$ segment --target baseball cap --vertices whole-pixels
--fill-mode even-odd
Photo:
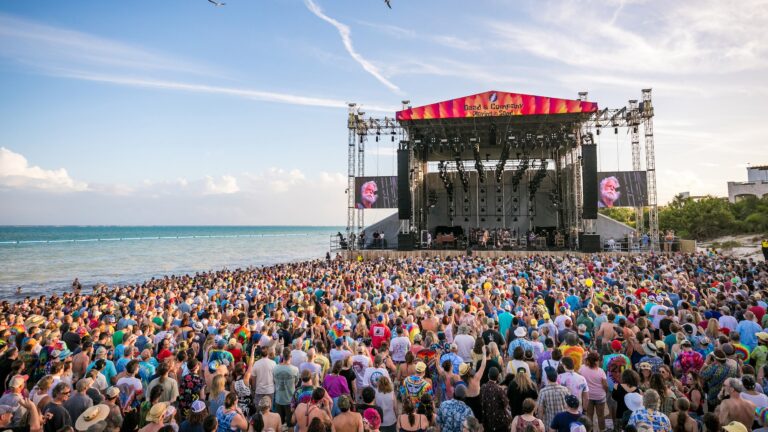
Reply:
[[[13,413],[15,412],[15,408],[11,406],[7,405],[0,405],[0,415],[11,413]]]
[[[612,350],[617,351],[621,350],[622,348],[622,343],[618,340],[614,340],[611,342],[611,346]]]
[[[415,371],[418,373],[424,373],[426,369],[426,367],[425,363],[421,362],[418,362],[415,367]]]
[[[570,394],[565,397],[565,399],[566,405],[570,408],[574,409],[579,407],[579,401],[577,397],[571,394]]]
[[[199,413],[205,410],[206,406],[204,402],[200,400],[197,400],[192,403],[191,408],[192,412],[197,413]]]

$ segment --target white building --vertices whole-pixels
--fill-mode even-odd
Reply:
[[[752,197],[760,198],[768,196],[768,165],[752,166],[747,167],[748,178],[746,182],[728,182],[728,197],[730,202],[733,203],[743,198]]]

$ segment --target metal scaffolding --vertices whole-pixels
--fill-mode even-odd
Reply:
[[[642,103],[640,109],[643,120],[645,139],[646,164],[649,206],[649,229],[650,233],[652,250],[656,251],[660,251],[659,224],[658,215],[655,158],[654,140],[653,133],[653,120],[654,112],[651,95],[651,89],[642,89]]]
[[[632,169],[635,171],[642,171],[641,160],[641,150],[639,134],[639,127],[641,122],[641,118],[637,100],[630,100],[627,122],[630,129],[631,137],[632,159]],[[639,237],[645,229],[644,217],[644,206],[635,207],[636,225],[636,231]]]
[[[605,108],[597,112],[589,121],[584,124],[584,130],[593,127],[598,129],[611,127],[616,129],[621,128],[628,128],[632,138],[632,169],[638,171],[642,171],[641,160],[640,132],[638,127],[642,124],[643,128],[646,162],[649,221],[648,228],[651,250],[658,251],[660,243],[659,234],[658,209],[655,164],[655,156],[653,136],[653,120],[654,112],[651,99],[651,89],[642,89],[642,102],[638,105],[636,100],[630,100],[628,106],[617,109]],[[644,207],[635,208],[637,220],[636,226],[640,233],[644,230]]]
[[[380,136],[382,131],[389,131],[393,141],[397,138],[401,141],[405,136],[403,130],[394,118],[386,117],[381,118],[367,117],[356,103],[349,103],[348,122],[348,182],[347,189],[348,199],[346,235],[348,239],[354,238],[358,239],[365,227],[364,210],[356,208],[355,197],[355,178],[365,176],[365,145],[370,135]],[[359,243],[355,241],[349,244],[350,249],[358,249]]]

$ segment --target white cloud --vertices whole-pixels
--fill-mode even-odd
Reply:
[[[479,51],[481,48],[481,44],[475,41],[448,35],[442,35],[420,34],[413,30],[403,28],[398,26],[368,22],[364,21],[360,21],[361,24],[381,31],[398,38],[403,38],[419,40],[424,40],[451,48],[464,51]]]
[[[467,79],[483,83],[485,89],[489,89],[496,85],[519,85],[530,83],[529,79],[521,77],[521,73],[499,73],[500,66],[496,66],[493,70],[487,70],[470,62],[465,62],[444,58],[423,59],[419,58],[397,63],[391,63],[387,65],[387,70],[390,75],[426,75],[452,77]],[[521,68],[504,69],[508,72]]]
[[[72,179],[64,168],[52,170],[48,170],[35,166],[30,166],[28,161],[23,155],[14,152],[4,147],[0,147],[0,187],[16,189],[40,189],[59,192],[84,191],[89,189],[87,183]]]
[[[654,5],[641,5],[645,12],[654,15],[656,19],[622,23],[617,14],[609,18],[607,11],[600,2],[535,2],[538,13],[531,13],[540,22],[532,24],[511,24],[498,21],[489,25],[498,40],[500,48],[516,52],[526,52],[538,57],[579,67],[633,73],[644,72],[683,74],[719,73],[760,69],[768,66],[768,36],[763,28],[768,18],[767,0],[745,0],[736,2],[715,0],[701,2],[659,2],[664,11],[653,10]],[[630,6],[620,2],[619,10],[628,10]]]
[[[370,74],[385,86],[399,94],[401,93],[400,88],[384,77],[376,66],[366,59],[354,49],[349,26],[338,21],[326,15],[318,5],[312,0],[305,0],[306,6],[313,14],[332,25],[338,30],[345,48],[351,57],[359,64]]]
[[[0,224],[174,224],[299,225],[343,225],[346,212],[346,176],[338,172],[320,172],[314,175],[308,175],[297,169],[272,168],[263,172],[232,175],[208,176],[194,180],[146,181],[134,186],[112,185],[96,185],[83,193],[64,195],[44,192],[32,194],[22,190],[0,188],[0,202],[7,203],[7,211],[0,212]],[[83,212],[81,208],[99,208],[100,212]]]
[[[17,61],[47,69],[87,68],[92,69],[127,69],[149,71],[167,71],[209,75],[219,75],[213,68],[195,63],[178,59],[166,54],[153,52],[143,48],[77,31],[47,25],[5,14],[0,13],[0,55],[11,58]]]
[[[335,99],[318,98],[271,92],[242,88],[216,86],[183,82],[118,76],[80,73],[68,73],[63,76],[77,79],[135,87],[191,92],[195,93],[218,94],[248,99],[297,105],[336,108],[347,108],[347,102]],[[401,109],[395,106],[365,105],[366,110],[376,112],[394,112]]]
[[[171,55],[153,52],[139,47],[81,32],[50,26],[0,13],[0,57],[4,57],[33,68],[47,75],[126,86],[181,91],[195,93],[228,95],[247,99],[296,105],[336,108],[348,108],[345,100],[303,96],[244,88],[194,83],[179,78],[190,74],[217,77],[224,74],[207,66],[176,59]],[[399,107],[375,105],[365,105],[369,111],[384,112],[395,112]],[[166,79],[157,77],[170,72],[174,78]]]
[[[206,195],[229,194],[236,193],[240,191],[236,178],[230,175],[223,175],[218,180],[210,176],[205,176],[205,188],[203,193]]]

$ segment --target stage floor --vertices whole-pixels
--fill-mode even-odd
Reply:
[[[430,258],[437,257],[444,258],[449,257],[466,256],[466,250],[436,250],[428,249],[420,250],[404,251],[381,249],[367,249],[365,250],[341,251],[342,255],[348,259],[356,260],[359,256],[364,260],[370,260],[380,258],[394,259],[409,258]],[[576,256],[592,255],[592,253],[586,253],[578,251],[562,250],[553,251],[539,250],[506,250],[472,250],[472,256],[487,258],[520,257],[535,256],[555,256],[562,257],[567,255]],[[615,256],[630,255],[630,252],[600,252],[601,255],[611,255]]]

